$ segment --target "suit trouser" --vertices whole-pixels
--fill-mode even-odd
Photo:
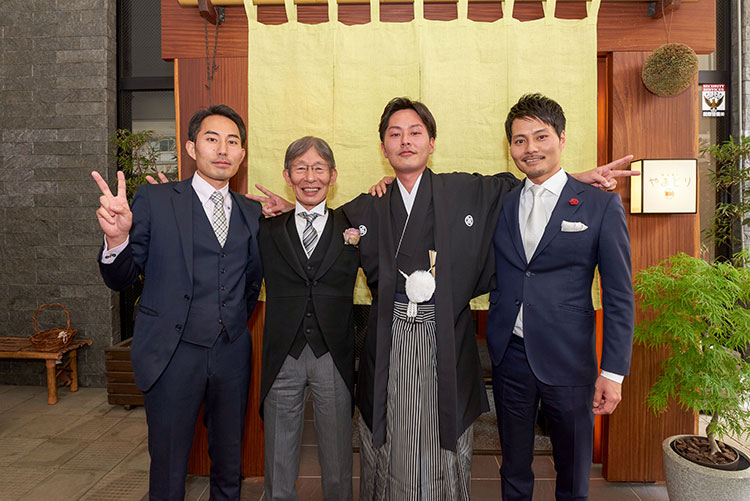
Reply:
[[[318,456],[321,472],[323,495],[326,500],[352,500],[352,417],[351,394],[333,361],[330,351],[317,359],[307,344],[298,359],[287,356],[264,401],[265,473],[265,500],[297,500],[295,484],[299,471],[300,445],[303,430],[305,401],[308,388],[312,395],[315,426],[318,438]]]
[[[556,500],[587,500],[593,447],[593,430],[594,416],[591,410],[595,385],[577,386],[550,386],[536,379],[527,361],[522,339],[513,334],[500,365],[493,365],[493,389],[502,453],[501,478],[503,500],[531,500],[534,484],[534,477],[532,469],[536,416],[540,398],[542,403],[542,410],[549,425],[556,473]]]
[[[148,427],[149,452],[151,457],[149,491],[149,500],[184,499],[189,455],[196,423],[201,404],[205,402],[204,422],[208,430],[208,444],[211,461],[210,484],[211,500],[239,499],[241,486],[241,448],[250,377],[251,343],[249,332],[230,343],[227,333],[223,331],[211,349],[183,341],[179,343],[166,369],[151,389],[143,393]]]

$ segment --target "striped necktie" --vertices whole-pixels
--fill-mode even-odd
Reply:
[[[219,191],[215,191],[210,198],[214,205],[212,219],[212,227],[222,248],[226,242],[228,231],[228,227],[226,213],[224,209],[224,197]]]
[[[313,226],[313,221],[322,214],[301,212],[297,215],[306,220],[306,224],[303,233],[302,243],[308,258],[311,256],[318,238],[318,234],[316,230]]]

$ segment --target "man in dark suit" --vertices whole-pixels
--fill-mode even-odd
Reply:
[[[267,303],[264,332],[261,383],[261,412],[264,419],[265,447],[265,495],[268,500],[296,500],[295,482],[298,476],[305,398],[308,391],[312,394],[323,495],[326,500],[352,500],[352,398],[354,383],[354,345],[353,290],[359,264],[359,256],[354,239],[346,241],[348,222],[342,211],[326,209],[326,200],[329,188],[336,181],[337,173],[333,152],[324,140],[308,136],[293,142],[286,151],[283,176],[297,198],[295,210],[260,222],[260,249],[264,264]]]
[[[205,402],[204,412],[211,462],[210,499],[239,499],[241,480],[241,442],[250,376],[251,338],[246,325],[257,301],[262,274],[257,240],[260,205],[228,190],[228,183],[245,157],[246,128],[240,116],[228,106],[218,105],[197,112],[190,121],[186,149],[197,165],[197,174],[179,183],[141,186],[130,209],[125,196],[124,176],[119,172],[117,196],[113,195],[99,174],[92,173],[102,192],[97,216],[106,238],[99,260],[104,282],[113,290],[124,290],[143,273],[145,286],[138,305],[131,356],[137,386],[143,391],[148,427],[149,452],[151,457],[149,499],[183,499],[189,454],[200,405]]]
[[[632,344],[634,305],[631,277],[629,236],[620,196],[585,185],[566,174],[560,166],[560,154],[565,145],[565,118],[561,107],[549,98],[536,94],[523,96],[509,112],[505,126],[513,161],[528,179],[505,197],[494,238],[498,288],[491,292],[487,336],[493,367],[493,387],[502,451],[502,495],[504,500],[531,500],[534,481],[532,467],[535,419],[539,402],[549,426],[557,475],[556,499],[587,499],[593,442],[592,437],[594,414],[611,414],[621,399],[621,379],[628,374]],[[601,276],[604,320],[603,355],[599,374],[595,349],[595,316],[591,296],[591,285],[597,265]]]

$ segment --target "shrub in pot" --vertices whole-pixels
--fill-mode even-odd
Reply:
[[[644,310],[654,314],[635,328],[635,340],[649,347],[670,349],[672,355],[662,363],[661,371],[648,396],[648,406],[657,412],[664,410],[671,399],[676,399],[683,408],[696,412],[702,411],[713,416],[706,429],[708,445],[706,462],[719,462],[723,455],[716,439],[724,435],[746,436],[750,430],[750,411],[744,405],[750,401],[750,364],[737,353],[750,342],[750,268],[745,267],[748,255],[739,253],[732,262],[709,262],[681,253],[636,274],[634,287]],[[742,497],[736,498],[726,494],[701,494],[693,499],[750,499],[750,483],[745,485]],[[670,485],[669,468],[666,464],[668,489],[673,499],[692,499],[688,494],[673,494],[674,485]],[[706,486],[707,481],[701,480],[696,487]],[[681,480],[683,485],[692,483]]]

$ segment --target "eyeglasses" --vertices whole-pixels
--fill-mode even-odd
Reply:
[[[305,173],[311,171],[316,174],[321,174],[325,172],[325,170],[329,168],[328,164],[321,162],[316,162],[316,163],[309,165],[301,163],[292,165],[290,169],[293,173]]]

